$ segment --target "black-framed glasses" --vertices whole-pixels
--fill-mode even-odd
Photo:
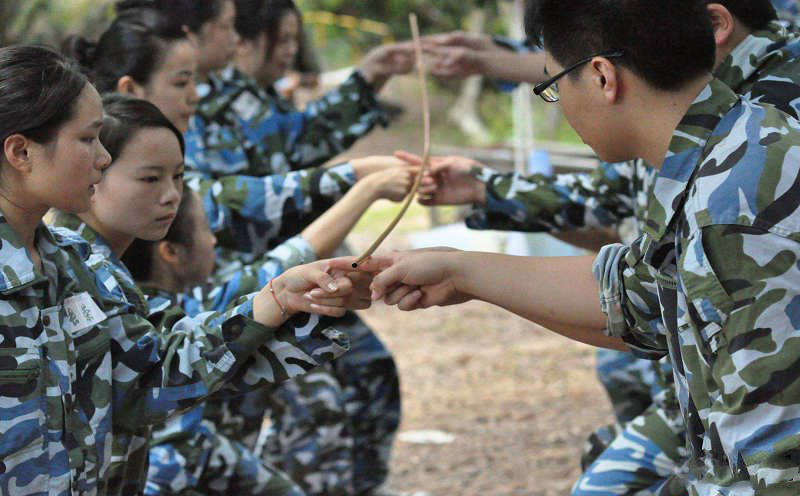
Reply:
[[[557,80],[584,64],[589,62],[596,57],[615,58],[622,57],[625,52],[617,51],[603,52],[589,56],[580,60],[549,79],[536,85],[533,89],[533,93],[539,96],[545,101],[551,103],[559,101],[559,94]]]

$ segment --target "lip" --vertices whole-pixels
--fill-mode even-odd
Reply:
[[[173,213],[168,215],[157,218],[156,217],[156,222],[161,223],[167,222],[171,222],[176,216],[176,215],[177,214]]]

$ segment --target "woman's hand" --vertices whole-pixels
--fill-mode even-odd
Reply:
[[[409,41],[405,42],[395,43],[381,45],[371,50],[365,55],[359,68],[365,80],[378,92],[391,76],[405,74],[409,73],[414,67],[415,56],[413,43]]]
[[[385,170],[371,175],[356,184],[361,184],[371,192],[375,199],[387,199],[391,201],[398,202],[404,199],[410,190],[414,182],[416,175],[420,169],[416,167],[401,166]]]
[[[364,299],[366,295],[363,289],[354,297],[353,281],[343,273],[332,271],[326,260],[312,263],[293,267],[271,281],[271,284],[262,289],[254,300],[254,320],[271,327],[277,327],[294,314],[303,312],[336,317],[344,316],[349,304]],[[307,293],[315,288],[321,288],[323,295],[314,301]]]

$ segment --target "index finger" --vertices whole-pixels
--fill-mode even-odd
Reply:
[[[393,262],[392,258],[384,257],[370,257],[358,264],[357,269],[366,272],[379,272],[391,266]],[[356,257],[341,257],[329,260],[328,261],[329,267],[334,270],[353,271],[353,264],[357,262],[358,258]]]

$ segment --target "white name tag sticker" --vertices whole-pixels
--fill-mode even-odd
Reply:
[[[80,331],[88,332],[92,327],[106,319],[106,315],[97,305],[88,292],[84,292],[65,299],[63,304],[64,314],[62,324],[63,330],[77,337],[82,334]]]

